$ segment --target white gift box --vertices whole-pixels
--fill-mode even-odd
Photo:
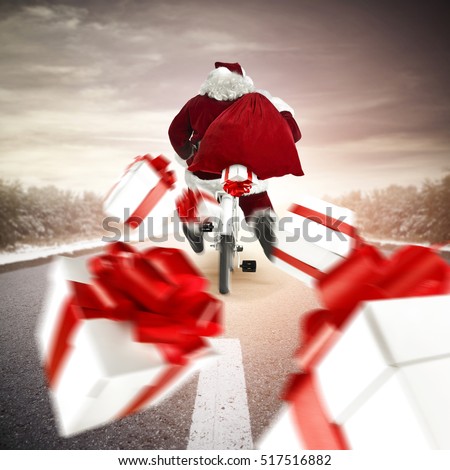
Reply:
[[[142,157],[137,157],[131,165],[126,170],[120,179],[107,194],[103,203],[103,210],[107,215],[119,218],[123,222],[135,227],[139,225],[138,219],[143,220],[168,193],[175,181],[173,172],[167,171],[167,167],[170,162],[162,156],[153,159],[149,154]],[[171,207],[173,207],[173,201],[171,201]],[[165,212],[169,213],[170,209]]]
[[[298,450],[302,450],[307,448],[303,442],[291,407],[284,405],[269,428],[265,431],[256,444],[256,448],[260,450],[293,451]]]
[[[331,414],[343,428],[352,448],[417,448],[450,449],[450,409],[447,404],[450,390],[450,296],[446,295],[368,302],[346,329],[342,337],[317,369],[325,399]],[[362,335],[365,329],[367,342],[357,344],[356,337]],[[354,353],[346,355],[348,360],[344,361],[343,353],[345,349]],[[332,371],[333,364],[340,364],[337,370]],[[339,385],[332,377],[339,375]],[[375,359],[375,347],[380,355]],[[333,392],[328,386],[333,382]]]
[[[257,182],[257,179],[255,174],[247,169],[247,167],[238,164],[234,164],[227,168],[222,171],[221,180],[222,186],[226,181],[241,182],[248,180],[252,181]]]
[[[273,252],[273,262],[277,266],[308,285],[312,286],[314,282],[322,273],[326,273],[350,254],[355,245],[356,232],[354,228],[354,213],[347,209],[310,196],[302,196],[298,201],[290,206],[288,220],[284,219],[277,232],[277,243]]]
[[[68,436],[100,426],[124,416],[128,408],[150,387],[154,387],[154,393],[138,409],[143,409],[153,406],[166,397],[188,377],[192,372],[215,358],[213,350],[208,346],[189,355],[187,365],[180,366],[168,363],[156,345],[148,343],[141,343],[134,340],[130,322],[121,322],[104,319],[91,319],[78,322],[70,339],[70,350],[55,383],[51,385],[50,393],[60,435]],[[89,283],[89,275],[86,268],[86,257],[78,258],[68,258],[60,257],[54,264],[50,279],[50,288],[38,329],[37,338],[42,360],[45,365],[52,350],[63,312],[63,307],[72,294],[67,280],[82,283]]]
[[[330,422],[338,426],[342,432],[349,447],[353,449],[450,449],[450,409],[448,402],[450,391],[450,295],[440,295],[366,302],[351,318],[341,331],[336,331],[336,342],[331,342],[311,371],[317,384],[317,395]],[[289,406],[261,441],[262,448],[267,449],[274,445],[282,432],[294,432],[300,448],[304,447],[298,427],[293,420]]]

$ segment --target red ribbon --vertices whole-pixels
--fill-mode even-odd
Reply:
[[[307,207],[296,204],[292,204],[288,210],[293,213],[315,222],[320,224],[332,230],[342,233],[356,239],[357,236],[355,227],[344,222],[338,219],[336,219],[330,216],[314,210]]]
[[[176,207],[178,215],[181,221],[185,222],[194,221],[198,221],[198,211],[197,213],[198,198],[196,192],[190,189],[187,189],[177,198],[176,203]]]
[[[296,355],[303,374],[291,377],[291,383],[287,386],[285,399],[291,402],[297,425],[304,441],[309,449],[349,449],[344,432],[328,415],[316,381],[314,367],[339,339],[345,326],[357,311],[356,307],[363,301],[433,295],[443,295],[450,292],[450,266],[433,249],[413,245],[402,248],[387,259],[374,247],[369,245],[362,245],[356,249],[343,261],[330,272],[321,276],[317,283],[318,294],[326,308],[311,312],[302,319],[302,343]]]
[[[249,193],[252,187],[252,180],[246,180],[241,182],[230,181],[226,181],[223,186],[224,190],[229,194],[234,197],[240,197],[244,195]]]
[[[323,405],[323,400],[319,393],[319,387],[315,376],[311,373],[291,374],[289,385],[283,398],[293,404],[291,409],[299,436],[306,449],[317,450],[327,449],[328,450],[342,450],[349,449],[349,445],[346,438],[344,431],[338,424],[332,422],[329,417],[327,411]]]
[[[198,190],[193,190],[189,188],[187,190],[185,189],[181,195],[177,198],[176,203],[177,212],[181,221],[184,222],[198,222],[200,221],[198,208],[202,202],[208,201],[212,203],[217,204],[217,202],[215,198],[209,194]]]
[[[243,181],[233,181],[228,179],[229,175],[229,168],[227,168],[224,176],[225,182],[223,186],[224,191],[234,197],[240,197],[250,192],[253,184],[252,179],[252,174],[247,168],[247,179]]]
[[[277,258],[295,268],[314,278],[315,279],[319,279],[323,277],[324,273],[318,269],[288,254],[276,247],[272,248],[272,255]]]
[[[318,292],[324,304],[329,310],[351,312],[360,301],[383,299],[445,294],[449,291],[450,273],[450,266],[433,250],[423,246],[410,245],[398,250],[389,258],[385,258],[379,250],[369,245],[365,245],[355,250],[343,261],[321,279],[317,283]]]
[[[214,336],[221,333],[222,303],[203,290],[207,289],[207,282],[198,271],[178,249],[153,248],[141,253],[135,251],[129,245],[119,242],[110,245],[106,253],[90,259],[89,268],[93,276],[91,285],[71,281],[73,296],[63,307],[61,317],[46,365],[46,372],[50,385],[54,386],[71,350],[71,339],[80,321],[84,319],[104,318],[115,321],[127,321],[133,324],[134,337],[136,341],[156,344],[170,364],[185,365],[188,355],[204,346],[203,336]]]
[[[145,160],[159,175],[160,179],[156,186],[149,191],[149,192],[134,211],[124,223],[133,228],[137,228],[156,205],[169,188],[171,190],[176,180],[174,172],[166,170],[170,162],[161,155],[153,159],[149,154],[136,157],[132,165]]]

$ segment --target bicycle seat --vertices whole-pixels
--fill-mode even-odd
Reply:
[[[233,197],[239,197],[250,192],[252,186],[257,185],[258,181],[257,176],[246,167],[244,165],[234,164],[222,171],[221,182],[224,190]]]

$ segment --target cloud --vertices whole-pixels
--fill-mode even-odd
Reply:
[[[20,20],[28,23],[44,25],[56,30],[66,29],[70,31],[75,30],[85,18],[87,14],[87,10],[83,8],[74,7],[66,5],[60,4],[59,5],[47,6],[48,5],[25,6],[17,15],[20,19]]]
[[[5,9],[0,21],[0,51],[2,70],[0,97],[0,169],[5,175],[54,181],[60,184],[97,186],[95,172],[103,184],[123,167],[125,159],[143,151],[172,153],[166,134],[171,120],[188,98],[194,95],[216,60],[240,61],[259,88],[267,89],[293,106],[304,136],[299,146],[302,158],[315,177],[329,184],[330,173],[350,185],[346,172],[360,173],[355,184],[372,177],[371,169],[376,168],[377,180],[400,177],[393,172],[412,177],[414,166],[418,179],[440,167],[449,147],[447,123],[450,118],[448,86],[444,79],[449,66],[442,62],[430,66],[434,51],[441,51],[430,29],[422,45],[414,36],[413,27],[424,28],[421,22],[411,19],[411,10],[400,12],[394,7],[362,5],[356,2],[265,1],[209,2],[69,0],[58,2],[41,2]]]
[[[46,6],[41,6],[37,5],[39,6],[32,6],[24,7],[23,11],[27,14],[34,17],[41,18],[46,20],[53,19],[57,16],[54,10]]]

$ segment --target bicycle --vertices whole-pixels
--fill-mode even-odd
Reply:
[[[250,191],[252,187],[258,184],[257,176],[252,173],[243,165],[233,165],[222,172],[221,182],[222,190],[215,192],[215,197],[220,206],[220,220],[213,222],[207,221],[202,224],[200,228],[200,232],[214,232],[214,241],[212,245],[219,253],[219,293],[224,294],[229,293],[230,287],[230,278],[231,274],[234,270],[236,258],[238,267],[244,272],[256,272],[256,260],[243,260],[240,263],[240,254],[243,250],[243,246],[239,244],[239,235],[240,221],[238,209],[239,205],[239,198]]]

